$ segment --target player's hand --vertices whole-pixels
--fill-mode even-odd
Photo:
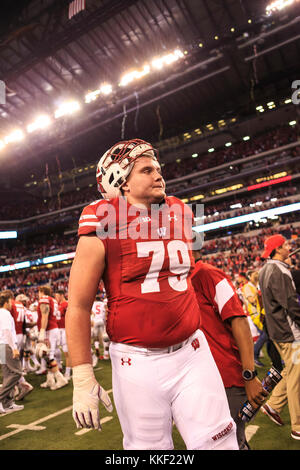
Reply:
[[[264,390],[260,381],[256,376],[255,378],[249,381],[245,381],[245,387],[248,399],[251,405],[255,408],[257,408],[261,406],[268,395],[268,391]]]
[[[83,364],[78,366],[73,367],[72,374],[73,372],[73,383],[74,387],[73,394],[73,418],[76,424],[77,428],[91,428],[101,430],[100,416],[99,411],[99,401],[103,404],[107,411],[112,412],[113,406],[107,392],[100,386],[95,377],[93,372],[93,368],[91,364]]]

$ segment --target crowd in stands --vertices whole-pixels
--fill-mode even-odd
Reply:
[[[264,249],[264,240],[268,237],[275,234],[280,233],[290,239],[296,250],[300,244],[300,227],[293,227],[293,225],[288,225],[285,227],[272,227],[261,229],[254,235],[246,236],[246,234],[240,234],[222,238],[207,241],[203,246],[202,251],[202,260],[207,262],[223,270],[234,280],[235,276],[240,272],[246,272],[251,269],[260,269],[265,261],[261,256]],[[293,262],[298,264],[298,255],[294,255]]]
[[[250,140],[234,144],[230,147],[221,149],[211,154],[200,155],[197,159],[191,157],[185,159],[180,162],[173,161],[165,164],[163,168],[163,174],[166,181],[187,175],[235,160],[288,144],[297,140],[297,136],[296,129],[290,126],[282,126]],[[79,190],[74,186],[74,190],[64,193],[42,199],[37,198],[31,202],[23,202],[22,205],[11,202],[8,206],[2,205],[0,209],[0,220],[16,220],[23,219],[42,214],[48,213],[75,205],[87,203],[100,198],[95,182],[92,187],[86,187]],[[288,154],[283,150],[282,155],[270,156],[266,161],[267,166]],[[184,188],[191,183],[187,181],[174,186],[170,187],[172,193]],[[290,150],[292,156],[300,155],[300,146]],[[211,181],[212,176],[208,175],[204,178],[201,178],[201,182]],[[44,182],[48,192],[50,192],[51,184],[49,189],[49,182]],[[236,171],[233,166],[232,171]],[[256,162],[253,163],[255,168]],[[61,218],[65,217],[64,213]]]
[[[66,253],[75,251],[77,240],[77,236],[76,229],[81,209],[72,214],[75,229],[74,233],[67,235],[60,233],[46,233],[24,238],[20,238],[6,242],[2,240],[0,247],[1,265],[10,264],[31,259],[35,259],[62,253]],[[215,203],[208,203],[204,204],[204,223],[208,223],[219,220],[225,219],[289,204],[298,200],[297,196],[298,192],[297,186],[287,186],[283,187],[272,188],[272,192],[267,192],[257,195],[253,195],[252,198],[243,198],[239,199],[239,207],[233,209],[229,206],[234,206],[235,201],[231,199]],[[284,216],[284,223],[297,220],[297,213]],[[244,227],[244,231],[255,230],[257,225],[249,224]],[[264,227],[273,225],[275,221],[269,220]],[[57,220],[57,216],[53,216],[52,221]],[[208,239],[215,235],[208,234]],[[50,218],[47,218],[48,223]]]
[[[300,246],[300,226],[286,225],[288,226],[279,226],[260,229],[251,235],[251,232],[223,237],[205,241],[201,250],[202,256],[202,260],[211,264],[223,270],[234,281],[239,272],[245,272],[251,269],[260,269],[265,261],[261,256],[264,248],[264,240],[269,236],[277,233],[281,233],[292,241],[295,250]],[[3,273],[0,279],[0,289],[11,289],[16,295],[19,293],[26,293],[31,299],[35,298],[39,286],[45,284],[50,284],[55,289],[62,289],[67,290],[70,269],[71,263],[65,267],[46,268],[41,267],[35,270],[27,269],[20,271],[15,271],[13,275]],[[293,261],[300,268],[298,259],[298,255],[294,255]]]
[[[190,157],[192,158],[185,159],[178,163],[171,162],[166,164],[163,169],[165,175],[167,175],[167,180],[169,180],[187,175],[196,171],[206,170],[206,169],[236,160],[277,148],[281,146],[286,145],[297,140],[297,133],[296,129],[290,126],[282,126],[249,140],[233,144],[231,147],[223,148],[218,151],[199,156],[197,159]],[[292,150],[293,154],[298,152],[298,150]]]
[[[12,290],[17,296],[20,292],[26,294],[30,299],[33,302],[38,298],[38,287],[45,284],[49,285],[50,284],[54,290],[59,290],[61,289],[67,291],[70,268],[59,268],[55,269],[45,268],[47,269],[37,270],[24,269],[24,270],[15,272],[13,276],[0,278],[0,290],[8,289]]]

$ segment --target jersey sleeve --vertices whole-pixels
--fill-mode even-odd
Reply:
[[[96,204],[90,204],[84,208],[79,219],[78,236],[82,235],[86,235],[92,233],[96,233],[97,227],[98,226],[100,221],[96,214],[97,206]]]
[[[41,297],[39,300],[39,305],[44,304],[50,305],[50,302],[49,297],[45,296],[46,297]]]
[[[110,205],[108,200],[97,200],[84,208],[79,219],[78,236],[92,234],[97,233],[97,229],[102,229],[108,223],[113,210],[112,206]]]
[[[220,269],[211,269],[201,270],[201,285],[205,296],[209,298],[210,301],[218,311],[223,321],[233,317],[242,316],[246,316],[246,315],[242,307],[236,291],[232,283]]]

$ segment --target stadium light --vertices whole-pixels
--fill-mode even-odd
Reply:
[[[35,121],[27,126],[27,130],[29,133],[33,132],[37,130],[46,128],[50,125],[51,121],[49,116],[45,115],[39,115],[35,120]]]
[[[100,87],[100,88],[90,92],[86,94],[85,98],[85,102],[88,103],[89,103],[96,100],[99,96],[100,94],[107,95],[111,93],[112,91],[112,85],[111,85],[107,83],[103,83]]]
[[[245,136],[244,135],[243,140],[246,141],[250,140],[250,136]]]
[[[192,158],[197,158],[198,157],[198,153],[194,153],[193,155],[192,153]]]
[[[228,142],[224,144],[226,145],[224,146],[228,147],[232,146],[232,143],[230,142]]]
[[[0,231],[0,239],[16,239],[17,237],[17,231]]]
[[[10,134],[4,138],[4,143],[6,144],[20,141],[24,138],[24,134],[22,130],[18,129],[17,129],[13,131]]]
[[[208,151],[210,153],[214,152],[216,150],[213,148],[209,148]]]
[[[143,68],[142,70],[138,71],[139,70],[134,70],[122,76],[119,86],[125,86],[132,82],[133,80],[142,78],[143,76],[147,75],[150,71],[150,66],[146,64]]]
[[[102,94],[107,95],[111,93],[112,91],[112,85],[107,83],[103,83],[100,87],[100,91]]]
[[[293,4],[294,2],[294,0],[275,0],[266,7],[266,13],[267,15],[271,15],[274,11],[275,12],[279,11]]]
[[[88,103],[89,103],[96,100],[100,94],[100,89],[96,89],[98,90],[95,90],[86,94],[85,97],[85,102]]]
[[[56,110],[54,114],[55,118],[59,118],[66,115],[70,115],[79,110],[80,109],[80,105],[78,101],[72,100],[71,101],[67,101],[61,104]]]
[[[290,120],[289,125],[292,126],[296,125],[297,122],[294,120],[292,121],[291,122]]]
[[[287,104],[291,103],[292,101],[292,99],[290,98],[286,98],[288,99],[285,99],[284,103]]]
[[[183,57],[184,57],[184,53],[182,53],[182,51],[178,49],[177,49],[172,52],[174,53],[167,54],[163,56],[156,58],[152,60],[151,64],[154,69],[162,69],[164,65],[169,65],[174,62]]]

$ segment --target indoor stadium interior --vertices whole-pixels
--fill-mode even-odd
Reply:
[[[198,260],[222,271],[238,297],[250,328],[254,351],[268,316],[259,284],[255,287],[259,301],[261,328],[256,322],[244,286],[251,283],[253,271],[259,275],[266,264],[266,241],[280,235],[289,243],[289,261],[285,264],[298,300],[299,308],[292,318],[298,326],[299,336],[292,345],[300,340],[300,243],[300,0],[47,0],[2,0],[0,16],[0,282],[1,312],[7,308],[6,290],[23,309],[19,353],[23,379],[11,391],[15,409],[1,408],[1,392],[6,386],[2,331],[6,331],[0,320],[0,438],[0,448],[4,450],[92,450],[113,451],[123,450],[124,442],[116,406],[111,413],[100,406],[102,433],[97,433],[88,426],[78,430],[72,418],[72,366],[65,346],[58,344],[54,361],[61,373],[56,385],[50,385],[48,356],[36,349],[38,342],[44,342],[37,312],[42,294],[56,300],[56,306],[68,301],[69,281],[79,238],[78,220],[90,220],[84,211],[92,202],[105,200],[96,176],[98,162],[104,153],[118,142],[140,139],[154,147],[166,186],[166,193],[192,208],[193,229],[204,236]],[[300,421],[294,426],[289,395],[280,414],[284,427],[272,413],[259,412],[244,426],[250,450],[300,450]],[[112,370],[109,345],[111,325],[106,333],[106,319],[113,307],[103,277],[94,300],[106,305],[101,336],[91,333],[91,350],[94,374],[113,400]],[[254,359],[259,381],[263,380],[274,363],[267,338]],[[173,420],[172,436],[176,452],[186,450],[187,445]],[[293,360],[293,368],[300,368],[300,350]],[[287,360],[280,357],[282,369],[287,368]],[[300,392],[298,387],[298,407],[300,411]],[[92,312],[92,323],[97,314]]]

